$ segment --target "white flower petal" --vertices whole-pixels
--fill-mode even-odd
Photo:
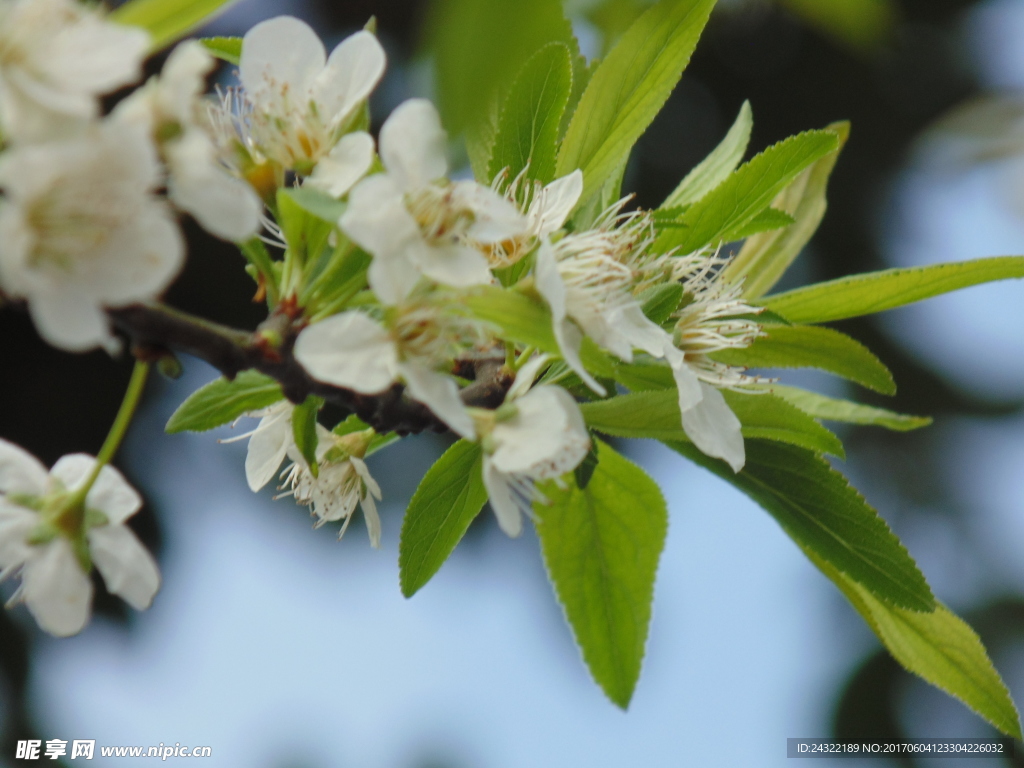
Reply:
[[[379,500],[382,498],[379,485],[371,475],[368,468],[363,460],[353,455],[349,460],[356,472],[366,485],[367,489],[369,495]]]
[[[425,405],[454,431],[462,437],[472,440],[476,435],[474,424],[459,396],[459,389],[454,379],[414,363],[399,363],[398,368],[406,383],[409,396]]]
[[[91,581],[76,559],[67,540],[60,535],[38,549],[25,565],[22,575],[21,596],[40,627],[51,634],[62,637],[76,634],[85,626],[89,617],[93,589]]]
[[[160,110],[165,115],[174,119],[183,124],[190,124],[193,120],[193,111],[196,105],[196,100],[202,93],[205,87],[205,77],[214,67],[215,61],[203,44],[196,40],[188,40],[177,45],[169,55],[162,69],[157,90]]]
[[[330,124],[338,123],[352,112],[357,105],[368,97],[382,77],[386,64],[386,55],[375,35],[367,31],[360,31],[346,38],[335,48],[326,62],[326,66],[312,84],[312,96],[323,119]]]
[[[486,257],[479,251],[471,247],[458,244],[431,246],[421,241],[410,245],[409,256],[423,274],[436,282],[453,287],[465,287],[492,284],[493,278]]]
[[[142,73],[141,66],[150,45],[150,36],[144,29],[106,21],[90,13],[78,24],[64,28],[48,42],[48,59],[45,68],[52,81],[61,84],[65,89],[100,94],[105,93],[138,80]]]
[[[46,493],[48,484],[48,473],[44,465],[28,452],[15,444],[0,438],[0,494],[6,495],[17,494],[40,496]]]
[[[583,189],[583,173],[578,169],[570,174],[553,181],[543,189],[542,196],[543,207],[538,213],[538,218],[535,224],[537,235],[542,237],[553,233],[562,227],[578,201]]]
[[[495,467],[489,457],[485,456],[483,460],[483,481],[488,494],[491,507],[495,513],[500,529],[512,538],[518,537],[522,531],[522,516],[511,486],[503,472]]]
[[[514,402],[518,414],[508,421],[497,423],[491,436],[498,446],[490,458],[496,467],[506,473],[518,473],[537,479],[557,477],[573,469],[583,460],[590,448],[590,438],[578,406],[563,388],[542,384]]]
[[[321,159],[305,184],[322,190],[336,198],[344,196],[366,173],[373,163],[375,147],[373,139],[367,132],[358,131],[344,135],[327,157]]]
[[[320,381],[367,394],[376,394],[388,388],[396,377],[398,362],[394,344],[384,328],[360,311],[349,311],[326,319],[303,330],[296,341],[294,356],[312,377]]]
[[[677,356],[672,356],[669,360],[673,373],[674,380],[677,388],[679,409],[681,413],[685,413],[703,400],[704,391],[697,375],[684,361],[681,351]]]
[[[536,288],[549,305],[552,315],[553,331],[563,359],[590,389],[602,396],[606,394],[605,388],[599,384],[583,365],[579,353],[582,342],[582,336],[578,329],[567,319],[567,301],[565,284],[558,270],[553,251],[549,242],[545,239],[541,243],[536,255],[534,274]]]
[[[101,470],[95,482],[86,497],[86,506],[103,512],[113,524],[120,524],[142,507],[142,500],[139,494],[116,468],[106,464]],[[85,454],[72,454],[61,457],[50,471],[50,476],[59,481],[67,490],[75,490],[81,486],[93,470],[96,462],[95,457]]]
[[[47,293],[37,293],[29,299],[29,312],[36,328],[42,338],[51,345],[72,352],[84,352],[99,346],[107,346],[117,342],[110,331],[107,316],[93,299],[87,295],[74,290],[73,286],[63,286],[58,290],[53,290]]]
[[[290,106],[306,107],[310,97],[310,89],[326,62],[326,52],[320,38],[305,22],[290,16],[280,16],[256,24],[244,35],[239,70],[241,81],[253,103],[260,109],[273,114],[285,114]]]
[[[474,213],[474,220],[467,232],[469,239],[475,242],[489,244],[511,239],[525,234],[528,227],[527,221],[513,204],[489,188],[472,181],[461,181],[453,185],[452,195],[455,207],[467,207]]]
[[[340,226],[352,240],[376,257],[400,256],[409,241],[422,239],[418,226],[405,207],[401,190],[387,174],[376,174],[360,181],[352,190],[349,197],[349,205],[339,221]]]
[[[160,575],[156,562],[130,529],[122,525],[107,525],[89,529],[88,536],[91,556],[95,565],[101,574],[108,591],[119,596],[137,610],[143,610],[149,607],[160,585]]]
[[[447,137],[435,107],[426,99],[410,99],[396,108],[382,126],[379,138],[380,156],[388,173],[403,191],[415,190],[443,177],[447,171],[446,148]]]
[[[697,447],[706,455],[725,460],[735,472],[740,472],[745,462],[745,452],[740,422],[731,410],[720,392],[710,385],[701,382],[703,397],[697,404],[682,414],[683,429]]]
[[[180,138],[165,145],[170,170],[169,197],[178,208],[191,214],[205,230],[222,239],[237,242],[247,240],[258,232],[263,204],[250,185],[230,175],[218,162],[215,149],[209,138],[198,129],[190,129]]]
[[[291,419],[292,405],[287,403],[265,415],[249,440],[245,464],[247,482],[252,492],[257,492],[273,479],[293,442]]]

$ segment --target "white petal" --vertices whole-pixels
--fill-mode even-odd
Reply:
[[[410,245],[409,256],[423,274],[436,282],[453,287],[465,287],[492,284],[493,278],[486,257],[479,251],[470,247],[457,244],[431,246],[421,240]]]
[[[332,52],[326,63],[326,67],[317,77],[312,87],[312,95],[321,116],[328,125],[337,124],[352,112],[357,105],[368,97],[383,75],[386,63],[385,53],[375,35],[367,31],[360,31],[346,38]]]
[[[500,527],[507,535],[514,538],[520,535],[522,530],[522,516],[511,487],[505,475],[497,469],[489,458],[485,456],[483,462],[483,481],[488,494],[491,507],[494,511]]]
[[[394,380],[397,373],[397,355],[393,342],[385,329],[362,312],[350,311],[326,319],[303,330],[296,341],[294,349],[295,357],[312,377],[320,381],[367,394],[376,394],[388,388]]]
[[[177,45],[169,55],[162,69],[159,81],[158,96],[160,109],[166,115],[184,124],[192,123],[195,101],[202,93],[205,87],[205,77],[213,68],[215,64],[214,59],[202,43],[195,40],[188,40]]]
[[[474,424],[459,396],[459,389],[454,379],[414,363],[398,363],[399,371],[406,381],[409,396],[425,405],[454,431],[462,437],[472,440],[476,436]]]
[[[644,315],[639,303],[633,302],[617,310],[610,320],[611,327],[616,332],[632,347],[638,348],[656,357],[662,357],[667,344],[671,347],[671,337],[667,332]]]
[[[59,289],[33,295],[29,302],[29,312],[40,335],[47,343],[67,351],[78,352],[88,351],[99,346],[106,346],[115,340],[109,329],[108,318],[92,297],[75,290],[73,286],[63,286]]]
[[[156,562],[130,529],[122,525],[108,525],[89,529],[88,537],[92,559],[103,578],[108,591],[121,597],[138,611],[149,607],[160,585],[160,575]]]
[[[293,442],[291,419],[292,409],[289,404],[263,417],[259,425],[250,438],[245,463],[246,476],[249,487],[253,492],[257,492],[273,479]]]
[[[27,543],[28,535],[39,525],[39,516],[35,512],[8,502],[0,496],[0,571],[15,570],[27,561],[33,554],[35,547]]]
[[[177,207],[189,213],[210,233],[222,239],[238,242],[248,239],[258,231],[263,204],[250,185],[230,175],[217,161],[214,147],[209,138],[199,130],[190,129],[181,138],[165,145],[171,172],[169,196]]]
[[[48,482],[48,473],[44,465],[33,456],[16,444],[0,439],[0,495],[19,494],[40,496],[46,493]]]
[[[320,38],[305,22],[290,16],[280,16],[258,23],[245,34],[239,68],[240,78],[250,98],[257,107],[269,113],[283,115],[289,106],[305,108],[310,97],[310,89],[315,79],[322,71],[326,62],[326,52]]]
[[[76,559],[67,540],[60,536],[37,548],[38,552],[27,562],[22,574],[22,596],[29,610],[42,629],[56,636],[69,636],[78,633],[85,625],[89,617],[93,589],[91,581]]]
[[[700,381],[696,374],[684,361],[682,353],[677,357],[673,356],[669,361],[673,371],[674,380],[677,388],[679,409],[682,414],[686,412],[697,405],[703,399],[704,391]]]
[[[590,439],[578,406],[570,395],[563,388],[542,384],[514,402],[518,412],[514,418],[496,425],[492,435],[498,446],[491,458],[497,468],[506,473],[517,473],[537,479],[557,477],[573,469],[583,460],[590,448]]]
[[[358,457],[353,456],[349,460],[359,477],[365,482],[369,495],[379,500],[382,498],[380,487],[370,473],[364,461]]]
[[[141,76],[141,66],[150,45],[150,35],[140,28],[105,21],[95,15],[88,15],[81,23],[64,28],[48,42],[49,60],[45,63],[50,78],[69,91],[83,91],[99,95],[135,81]]]
[[[583,175],[581,170],[577,169],[573,173],[555,180],[546,186],[542,193],[543,208],[539,212],[539,217],[535,224],[538,236],[545,236],[553,233],[562,227],[578,201],[583,189]]]
[[[138,511],[142,505],[142,500],[139,494],[116,468],[106,464],[101,470],[86,498],[87,507],[102,511],[112,523],[119,524]],[[55,464],[50,473],[52,477],[60,481],[67,490],[75,490],[83,484],[95,466],[96,458],[86,454],[71,454],[64,456]]]
[[[402,190],[407,191],[421,188],[445,175],[447,171],[446,148],[447,136],[441,125],[440,118],[434,106],[426,99],[410,99],[396,108],[382,126],[379,139],[381,159],[388,172]]]
[[[548,302],[552,315],[553,331],[563,359],[588,387],[601,396],[605,395],[606,391],[583,366],[579,352],[582,341],[582,334],[567,318],[566,288],[558,269],[553,250],[549,242],[545,238],[537,252],[534,272],[536,288],[543,298]]]
[[[360,131],[346,134],[331,151],[328,156],[320,160],[305,184],[322,190],[334,197],[339,198],[346,194],[366,173],[373,163],[375,147],[373,139],[368,133]]]
[[[725,460],[735,472],[740,472],[745,462],[745,451],[740,422],[731,410],[720,392],[712,386],[701,381],[703,396],[700,402],[682,414],[683,429],[697,447],[706,455]]]
[[[504,399],[509,402],[525,394],[532,386],[539,373],[550,361],[550,356],[546,354],[535,355],[517,371],[514,382],[509,388]]]
[[[393,179],[386,174],[376,174],[360,181],[352,190],[349,197],[349,205],[339,221],[341,227],[351,239],[374,256],[385,257],[400,255],[408,242],[422,239],[418,226],[404,205],[402,192]]]
[[[183,266],[185,257],[184,239],[167,206],[156,202],[139,207],[132,225],[114,233],[103,250],[84,255],[95,257],[94,271],[86,276],[97,296],[108,306],[119,306],[153,298],[167,287]]]
[[[473,181],[461,181],[453,185],[453,197],[456,206],[469,208],[474,213],[474,221],[466,234],[471,240],[481,243],[494,243],[514,238],[526,234],[527,221],[513,204],[490,189]]]

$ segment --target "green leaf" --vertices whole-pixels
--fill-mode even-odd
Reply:
[[[570,94],[572,82],[572,63],[568,46],[556,42],[543,47],[528,60],[514,82],[504,103],[496,134],[488,172],[489,180],[493,180],[503,169],[508,169],[508,180],[515,179],[522,170],[529,166],[528,178],[547,183],[554,179],[559,127]]]
[[[427,583],[445,562],[462,538],[471,523],[481,510],[488,497],[482,478],[482,452],[479,445],[460,439],[446,451],[424,476],[411,501],[404,517],[400,541],[399,561],[401,590],[405,597],[410,597]]]
[[[737,474],[724,462],[706,456],[690,443],[666,442],[668,446],[732,484],[769,512],[792,539],[806,551],[810,551],[877,597],[893,605],[913,611],[933,611],[936,603],[927,582],[902,544],[881,517],[828,461],[805,449],[782,443],[759,440],[746,440],[746,466]]]
[[[714,359],[731,365],[762,368],[817,368],[837,375],[884,394],[895,394],[896,387],[891,374],[884,364],[867,348],[852,338],[834,329],[803,325],[797,326],[770,326],[765,329],[766,335],[758,338],[748,347],[741,349],[729,349],[714,353]]]
[[[491,115],[490,109],[509,87],[527,60],[545,45],[554,41],[565,43],[573,51],[578,50],[571,26],[565,17],[560,0],[438,0],[430,4],[425,26],[427,46],[433,55],[438,104],[446,128],[454,135],[479,130]],[[482,152],[486,158],[490,156],[485,147]]]
[[[612,436],[631,438],[650,438],[671,441],[690,441],[682,427],[677,392],[674,388],[639,392],[581,404],[581,411],[589,427]],[[789,443],[821,453],[829,453],[840,456],[844,455],[842,444],[836,436],[799,409],[779,398],[768,394],[747,395],[723,390],[727,402],[740,421],[744,438],[761,438]]]
[[[746,238],[760,233],[778,230],[789,226],[795,223],[795,218],[784,211],[769,207],[754,217],[743,227],[736,231],[725,236],[725,240],[737,240]]]
[[[462,298],[465,305],[477,318],[492,323],[500,328],[504,336],[513,341],[517,341],[554,355],[562,355],[553,334],[551,313],[545,303],[519,291],[493,287],[478,289]],[[590,338],[584,338],[581,350],[581,359],[587,369],[600,376],[612,377],[614,373],[614,365],[609,357]]]
[[[714,4],[714,0],[661,0],[634,22],[594,73],[569,124],[560,150],[555,176],[563,176],[579,168],[584,174],[584,190],[580,200],[581,206],[601,190],[606,181],[627,158],[634,144],[660,110],[682,75]]]
[[[318,470],[317,449],[318,445],[317,424],[317,415],[323,404],[323,399],[310,394],[303,403],[294,407],[291,421],[293,436],[296,446],[307,463],[314,477],[318,477]]]
[[[111,12],[109,19],[122,24],[140,27],[147,30],[151,36],[151,50],[155,51],[163,48],[183,37],[227,8],[235,0],[130,0]]]
[[[857,424],[883,427],[896,431],[909,431],[930,425],[933,421],[931,417],[906,415],[841,399],[832,398],[813,392],[794,387],[772,384],[769,388],[772,393],[804,411],[815,418]]]
[[[744,296],[755,297],[763,295],[777,282],[813,236],[826,211],[826,190],[830,175],[849,136],[849,123],[842,122],[833,124],[824,129],[835,134],[839,143],[837,149],[821,158],[800,174],[774,198],[773,207],[786,211],[795,219],[795,223],[784,231],[756,235],[748,238],[736,256],[723,272],[723,279],[729,282],[744,278]]]
[[[962,702],[1004,734],[1017,739],[1022,739],[1019,715],[1008,690],[991,662],[979,637],[969,626],[943,605],[937,604],[933,612],[921,613],[894,607],[878,600],[872,593],[806,548],[805,553],[820,570],[837,585],[897,661],[908,670]]]
[[[542,490],[552,503],[533,505],[538,518],[536,526],[549,576],[593,677],[616,705],[627,708],[640,673],[650,618],[655,574],[667,531],[667,507],[657,484],[641,469],[616,453],[608,444],[598,444],[599,461],[584,491],[570,484],[562,490],[550,481]]]
[[[206,431],[230,423],[245,413],[265,408],[283,399],[284,395],[278,382],[260,373],[251,370],[241,372],[232,380],[220,378],[205,385],[188,397],[171,416],[164,430],[171,434],[186,431]]]
[[[656,324],[661,325],[670,319],[673,313],[678,309],[683,297],[683,289],[681,283],[669,283],[651,287],[642,293],[638,298],[645,316]]]
[[[688,208],[680,221],[685,227],[664,229],[655,244],[655,250],[664,252],[677,248],[679,253],[686,254],[708,245],[715,246],[732,233],[740,231],[761,212],[771,205],[776,196],[802,172],[822,157],[835,151],[838,145],[836,134],[827,130],[805,132],[788,138],[768,148],[732,173],[728,178]]]
[[[883,311],[970,286],[1003,279],[1024,277],[1024,256],[1005,256],[979,259],[920,267],[892,269],[848,277],[816,284],[765,298],[764,305],[793,322],[814,323],[834,321]]]
[[[200,41],[212,55],[231,64],[239,66],[243,40],[241,37],[210,37],[208,38],[200,38]]]
[[[692,204],[723,182],[738,166],[747,150],[753,123],[751,106],[748,101],[744,101],[736,120],[720,144],[680,182],[676,188],[665,200],[659,209],[665,209]]]
[[[322,216],[323,211],[314,212],[307,208],[313,196],[309,195],[295,195],[299,190],[288,188],[280,188],[277,193],[277,219],[289,250],[302,266],[313,262],[318,259],[326,245],[336,223],[326,221]]]

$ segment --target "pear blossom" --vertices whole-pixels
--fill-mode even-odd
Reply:
[[[254,25],[244,36],[239,69],[242,91],[229,91],[213,120],[223,128],[229,143],[237,142],[256,167],[269,162],[278,174],[289,169],[308,175],[320,161],[329,158],[335,172],[340,164],[361,167],[360,177],[373,161],[372,142],[366,134],[355,144],[349,143],[335,154],[339,140],[355,126],[358,110],[382,78],[386,63],[386,54],[374,35],[367,31],[357,32],[341,42],[328,57],[322,41],[308,25],[292,16],[279,16]]]
[[[407,395],[422,403],[459,435],[472,439],[475,435],[474,425],[460,398],[456,381],[436,369],[453,357],[455,349],[476,339],[478,331],[463,318],[442,312],[429,305],[412,304],[396,308],[384,326],[360,311],[347,311],[307,327],[299,334],[294,347],[295,358],[315,380],[367,394],[381,394],[399,380],[405,381]]]
[[[535,269],[536,286],[551,308],[554,334],[567,364],[595,391],[605,392],[582,364],[578,351],[584,334],[626,362],[632,361],[634,348],[669,363],[677,389],[682,428],[697,447],[710,456],[723,459],[738,473],[746,461],[740,423],[716,386],[740,386],[749,381],[733,372],[731,378],[722,378],[730,370],[707,355],[726,346],[747,346],[759,332],[759,326],[749,321],[724,320],[728,316],[755,313],[754,309],[737,299],[740,287],[723,287],[717,279],[720,262],[699,253],[684,257],[652,254],[649,249],[654,239],[653,225],[647,213],[621,214],[622,200],[603,214],[594,230],[570,234],[551,244],[543,241],[537,253]],[[682,281],[684,289],[693,299],[684,310],[673,336],[645,316],[635,293],[657,279]]]
[[[100,345],[117,348],[103,309],[151,299],[164,290],[181,267],[184,256],[183,238],[167,206],[152,193],[161,182],[159,159],[148,134],[138,126],[108,119],[76,138],[39,145],[17,145],[0,155],[0,185],[6,194],[0,205],[0,289],[9,296],[26,300],[32,318],[41,336],[52,345],[72,351],[83,351]]]
[[[98,97],[137,80],[150,43],[149,34],[144,30],[109,22],[93,7],[71,0],[0,0],[0,133],[18,141],[52,139],[78,130],[98,113]]]
[[[21,583],[8,603],[8,607],[23,601],[42,629],[58,637],[77,634],[89,620],[93,590],[89,572],[94,563],[108,588],[138,610],[147,609],[161,583],[157,564],[124,522],[142,506],[141,498],[116,469],[104,465],[82,502],[75,503],[74,494],[92,473],[96,459],[81,453],[62,457],[49,472],[35,457],[10,442],[0,441],[0,580],[20,574]]]
[[[524,365],[506,396],[504,404],[495,412],[478,412],[483,449],[483,481],[501,529],[512,538],[518,536],[522,529],[522,514],[532,515],[532,503],[547,500],[535,487],[535,481],[558,478],[577,467],[590,450],[591,442],[580,409],[570,394],[560,387],[544,384],[532,386],[536,374],[546,362],[546,357],[538,357]]]
[[[542,186],[540,182],[530,182],[525,178],[529,168],[525,168],[506,188],[504,194],[505,198],[525,211],[526,227],[518,236],[483,247],[492,267],[497,268],[509,266],[517,262],[531,251],[541,239],[548,237],[562,228],[578,202],[583,190],[583,175],[580,169]],[[499,174],[492,186],[497,192],[505,183],[504,174]]]
[[[220,160],[217,147],[202,121],[201,96],[205,88],[205,76],[213,69],[215,61],[199,41],[188,41],[177,46],[169,56],[159,77],[155,77],[118,105],[115,117],[142,125],[157,140],[169,172],[168,195],[176,207],[192,215],[208,232],[220,238],[238,242],[250,238],[259,228],[263,204],[250,185],[232,175]]]
[[[408,296],[422,275],[442,285],[461,287],[492,283],[488,260],[475,244],[489,245],[520,236],[528,225],[515,206],[490,189],[472,181],[447,182],[446,138],[436,110],[428,100],[410,99],[395,109],[381,128],[379,140],[380,157],[386,172],[365,178],[351,190],[347,209],[338,222],[347,235],[374,257],[367,274],[370,287],[385,304],[396,304]]]
[[[380,548],[381,524],[375,501],[382,498],[380,487],[371,475],[363,459],[373,430],[337,436],[325,429],[319,440],[317,452],[318,472],[315,476],[294,443],[287,452],[292,462],[282,474],[282,490],[287,489],[283,495],[292,495],[298,503],[308,507],[317,520],[313,528],[318,528],[328,522],[344,520],[338,535],[339,539],[344,535],[351,520],[357,504],[362,509],[372,547]]]

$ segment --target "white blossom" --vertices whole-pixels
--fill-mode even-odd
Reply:
[[[534,248],[540,239],[548,237],[562,228],[575,207],[583,190],[583,174],[579,169],[544,186],[539,182],[529,182],[525,176],[530,168],[526,168],[504,189],[504,197],[524,211],[526,226],[522,232],[511,238],[490,244],[484,248],[492,267],[497,268],[508,266],[517,262]],[[497,192],[505,182],[504,174],[500,174],[492,186]]]
[[[368,271],[369,286],[385,304],[395,304],[407,297],[421,276],[445,285],[460,287],[490,283],[492,279],[487,258],[474,244],[491,244],[515,237],[525,230],[526,221],[513,205],[492,190],[472,181],[447,182],[444,178],[447,171],[446,136],[435,107],[424,99],[412,99],[397,107],[381,128],[378,148],[386,172],[365,178],[351,190],[348,208],[339,223],[348,236],[374,256]]]
[[[238,141],[256,165],[267,162],[277,166],[278,172],[292,169],[308,175],[320,161],[329,157],[334,166],[352,156],[332,154],[342,137],[353,129],[358,110],[382,77],[386,63],[385,51],[372,33],[364,31],[353,34],[340,43],[328,57],[320,39],[308,25],[294,17],[281,16],[256,24],[244,36],[239,71],[242,90],[228,93],[220,110],[213,116],[230,141]],[[372,160],[372,142],[369,153],[363,152],[353,159],[356,164],[365,164],[363,172]],[[367,149],[365,139],[356,149]]]
[[[76,352],[102,345],[117,348],[103,310],[153,298],[167,286],[179,270],[185,254],[182,236],[166,205],[152,194],[161,181],[159,160],[148,134],[137,126],[108,119],[76,138],[39,145],[15,146],[0,156],[0,185],[6,194],[0,205],[0,289],[10,297],[25,299],[39,334],[52,345]]]
[[[483,480],[500,526],[511,537],[519,536],[522,528],[522,514],[531,515],[533,502],[547,500],[534,486],[537,480],[556,479],[577,467],[590,450],[591,442],[580,409],[570,394],[560,387],[549,385],[530,386],[543,358],[536,358],[521,369],[501,408],[491,413],[491,421],[484,436]]]
[[[205,89],[205,77],[213,68],[214,60],[199,41],[187,41],[174,48],[164,65],[162,73],[119,104],[114,113],[118,119],[136,122],[150,132],[158,142],[169,172],[168,195],[178,208],[190,214],[209,232],[220,238],[237,242],[245,240],[255,234],[259,228],[263,204],[251,186],[232,175],[221,161],[216,145],[205,127],[201,97]]]
[[[0,132],[18,141],[54,138],[78,129],[98,113],[98,97],[138,79],[150,41],[148,33],[143,30],[106,21],[95,9],[73,0],[0,0]]]
[[[412,305],[393,312],[388,328],[359,311],[350,311],[335,315],[308,327],[300,333],[294,348],[295,358],[315,380],[367,394],[381,394],[398,380],[404,381],[409,397],[425,405],[454,431],[465,438],[475,437],[474,425],[461,400],[455,380],[436,369],[452,358],[452,347],[471,337],[474,329],[459,318],[439,312],[432,307]]]
[[[14,444],[0,439],[0,579],[19,574],[22,581],[7,606],[23,601],[42,629],[60,637],[78,633],[89,619],[93,588],[88,572],[91,563],[97,567],[108,589],[140,611],[148,607],[161,583],[156,563],[124,522],[142,506],[141,498],[116,469],[104,465],[81,505],[75,506],[70,499],[94,469],[95,458],[81,454],[63,456],[48,473],[38,460]]]
[[[288,453],[293,462],[282,474],[283,482],[281,487],[299,503],[310,508],[311,512],[317,519],[314,528],[318,528],[328,522],[344,520],[338,535],[340,539],[346,531],[358,503],[363,512],[371,544],[375,548],[380,548],[381,524],[375,501],[382,498],[379,486],[370,473],[363,459],[369,440],[363,432],[339,437],[325,430],[325,434],[321,436],[317,448],[318,472],[315,477],[307,463],[293,444]]]

